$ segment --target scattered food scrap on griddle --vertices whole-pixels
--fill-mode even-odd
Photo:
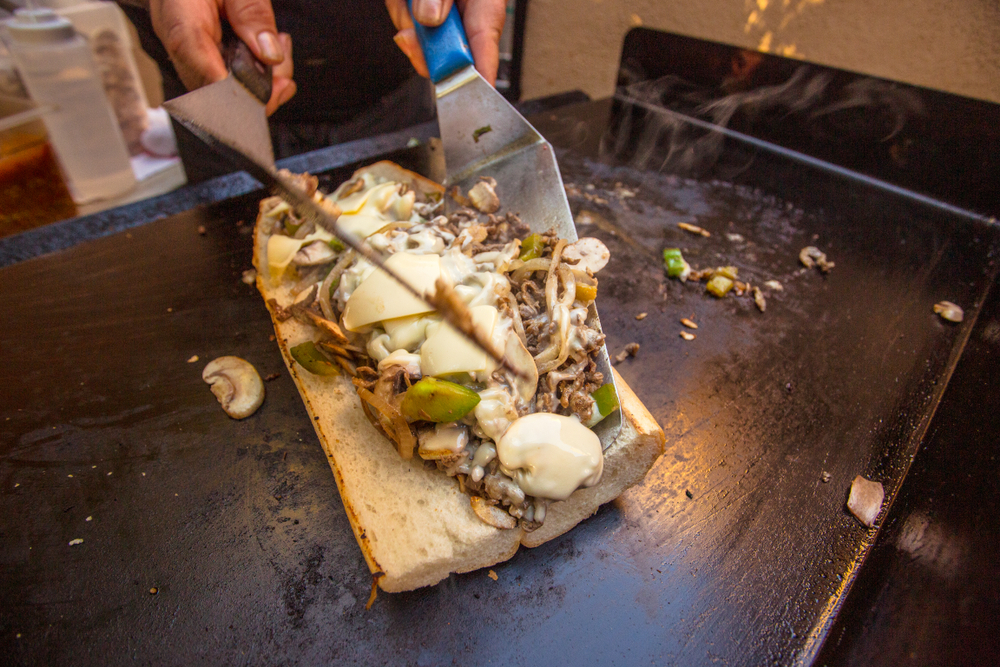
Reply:
[[[645,312],[641,312],[636,315],[635,318],[637,321],[641,321],[645,319],[646,318],[648,314]]]
[[[255,284],[257,274],[255,269],[250,269],[243,271],[240,281],[247,285],[251,286]]]
[[[250,416],[260,407],[264,398],[264,387],[260,377],[255,368],[246,360],[233,356],[222,356],[208,363],[203,370],[202,377],[218,400],[227,414],[234,419],[242,419]]]
[[[709,231],[690,223],[681,222],[676,225],[684,231],[707,238],[711,237],[711,233]]]
[[[196,355],[192,355],[191,357],[187,359],[187,363],[194,363],[198,361],[200,356]]]
[[[681,338],[687,341],[691,341],[695,339],[696,335],[692,333],[682,330],[679,334]]]
[[[640,348],[639,343],[633,342],[626,345],[624,349],[614,357],[615,364],[625,361],[626,358],[635,357]]]
[[[826,274],[835,266],[834,262],[828,260],[826,254],[814,246],[807,246],[800,251],[799,256],[800,262],[807,268],[817,267],[822,273]]]
[[[498,576],[494,570],[490,569],[487,574],[488,577],[494,581],[498,581]]]
[[[872,527],[881,509],[884,499],[884,490],[881,483],[868,480],[859,475],[853,480],[850,490],[847,506],[850,512],[863,524],[868,527]]]
[[[829,483],[831,479],[831,475],[828,471],[823,471],[820,478],[822,483]]]
[[[680,321],[681,324],[688,328],[694,329],[698,329],[698,324],[692,320],[688,318],[682,318]]]
[[[771,279],[765,282],[764,286],[774,291],[783,291],[783,285],[779,281]]]
[[[766,300],[762,291],[759,287],[753,287],[752,291],[755,304],[760,311],[762,313],[766,311]]]
[[[81,544],[85,541],[81,538],[76,538],[68,542],[68,546],[76,546]]]
[[[933,307],[933,311],[946,321],[957,323],[962,322],[964,318],[964,312],[962,308],[956,304],[949,301],[942,301],[937,303]]]

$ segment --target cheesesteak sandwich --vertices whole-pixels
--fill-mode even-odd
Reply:
[[[487,178],[466,193],[451,193],[463,207],[444,215],[444,187],[388,162],[364,167],[328,197],[317,192],[314,177],[296,177],[317,202],[339,216],[337,225],[387,257],[386,266],[424,294],[447,295],[504,360],[503,366],[445,322],[440,314],[354,251],[344,248],[328,230],[301,219],[278,196],[262,200],[255,232],[254,260],[258,288],[267,303],[284,358],[303,399],[331,465],[353,530],[379,587],[393,593],[433,584],[455,572],[466,572],[507,560],[522,544],[531,548],[562,534],[643,478],[663,449],[664,433],[620,377],[612,384],[594,363],[605,338],[588,313],[597,293],[597,272],[608,262],[608,250],[598,239],[563,240],[550,233],[534,233],[512,213],[501,214],[495,186]],[[591,428],[619,409],[623,420],[620,436],[606,449]]]

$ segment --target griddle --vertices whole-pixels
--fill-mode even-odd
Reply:
[[[732,94],[737,49],[652,31],[631,32],[623,54],[623,81],[614,99],[558,106],[530,118],[555,147],[581,234],[600,236],[613,251],[598,297],[612,355],[632,341],[640,352],[617,367],[667,432],[667,450],[641,486],[600,510],[570,533],[484,572],[455,575],[433,588],[381,597],[365,611],[371,580],[336,493],[334,479],[273,340],[268,315],[255,290],[240,281],[250,264],[250,231],[261,196],[247,177],[235,175],[109,214],[76,220],[0,242],[0,645],[11,664],[812,664],[832,630],[838,643],[850,632],[836,619],[854,581],[873,577],[865,561],[878,537],[845,510],[847,491],[856,474],[882,481],[892,501],[930,433],[940,440],[935,414],[996,277],[1000,235],[987,207],[996,200],[996,178],[987,194],[951,186],[945,193],[865,165],[883,149],[882,127],[857,132],[854,151],[868,162],[852,163],[838,133],[799,142],[768,134],[776,116],[797,121],[781,131],[800,139],[838,113],[816,116],[771,107],[766,114],[736,113],[710,158],[682,164],[668,160],[676,140],[664,141],[663,129],[685,116],[683,136],[708,138],[703,101]],[[383,157],[431,172],[437,158],[426,128],[306,156],[281,165],[320,173],[326,187],[344,179],[355,166]],[[733,265],[755,285],[778,279],[785,288],[769,294],[764,314],[746,298],[717,299],[663,275],[660,251],[674,245],[696,266]],[[254,362],[267,381],[267,399],[258,414],[233,422],[220,409],[199,375],[205,362],[224,353]],[[685,79],[643,60],[648,51],[685,53],[696,45],[717,68]],[[997,113],[995,106],[904,86],[941,114]],[[780,77],[781,68],[810,67],[848,85],[853,79],[880,82],[771,56],[756,63],[753,76]],[[668,76],[684,80],[683,95],[636,98],[634,85]],[[816,244],[837,264],[827,276],[798,265],[798,249]],[[966,321],[957,325],[939,320],[931,305],[945,298],[965,307]],[[698,322],[697,339],[679,337],[684,316]],[[712,232],[698,238],[676,228],[688,221]],[[961,384],[947,418],[965,408]],[[935,138],[918,133],[916,144],[934,147]]]

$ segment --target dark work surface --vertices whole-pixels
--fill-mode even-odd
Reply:
[[[994,665],[1000,652],[997,622],[1000,616],[1000,442],[997,429],[1000,397],[995,388],[1000,361],[1000,291],[993,288],[937,412],[926,439],[886,520],[880,535],[817,660],[817,665]]]
[[[465,664],[810,664],[829,636],[821,661],[865,665],[888,638],[898,665],[907,655],[894,633],[922,622],[921,608],[965,611],[955,622],[973,657],[986,655],[996,561],[986,536],[996,534],[996,466],[980,449],[976,474],[983,499],[973,512],[949,492],[933,456],[954,462],[950,438],[997,440],[987,401],[971,402],[994,367],[998,306],[978,312],[995,278],[999,230],[972,215],[903,196],[875,182],[732,141],[706,173],[689,179],[618,161],[607,101],[560,108],[534,118],[556,147],[581,233],[605,238],[614,256],[601,278],[599,304],[612,355],[634,340],[642,344],[637,357],[617,367],[667,432],[668,447],[645,481],[566,535],[495,567],[496,582],[482,572],[454,576],[430,589],[381,597],[366,613],[370,578],[350,530],[327,463],[273,341],[265,306],[240,276],[250,265],[249,225],[262,192],[251,192],[0,269],[0,424],[0,656],[12,664]],[[242,423],[227,419],[199,375],[206,361],[222,354],[243,355],[271,380],[263,408]],[[760,314],[747,297],[714,300],[699,286],[665,279],[658,253],[677,245],[694,266],[736,265],[745,281],[780,280],[784,291],[767,290],[768,310]],[[891,501],[883,533],[861,526],[843,507],[856,474],[882,481]],[[798,250],[819,245],[837,265],[827,277],[798,265]],[[930,309],[945,297],[966,307],[965,323],[945,324]],[[390,155],[411,167],[428,167],[429,151],[419,148]],[[712,238],[693,237],[675,227],[682,220],[709,229]],[[694,342],[679,338],[683,316],[699,322]],[[907,578],[926,564],[926,599]],[[899,541],[914,511],[918,537]],[[351,168],[333,165],[327,185],[347,176]],[[916,555],[910,562],[897,546],[907,543]]]

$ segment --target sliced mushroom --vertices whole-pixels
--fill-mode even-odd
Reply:
[[[605,244],[597,238],[585,237],[567,246],[563,251],[563,257],[570,260],[577,260],[577,268],[588,269],[595,274],[606,266],[610,258],[610,252]]]
[[[292,261],[295,265],[305,267],[312,266],[316,266],[329,263],[336,257],[337,253],[331,248],[329,244],[323,241],[315,241],[303,247],[293,256]]]
[[[933,306],[933,311],[943,319],[952,322],[962,322],[964,318],[964,312],[962,308],[953,302],[947,301],[941,301]]]
[[[484,213],[494,213],[499,209],[500,205],[499,199],[495,191],[496,181],[491,178],[484,178],[470,189],[468,193],[468,197],[474,207],[478,210]]]
[[[227,414],[234,419],[243,419],[253,414],[262,404],[264,397],[264,388],[262,380],[256,370],[249,362],[234,356],[224,356],[211,361],[204,369],[202,374],[203,380],[209,384],[212,391]]]
[[[507,512],[496,505],[490,503],[481,497],[477,496],[470,496],[470,502],[473,510],[480,519],[485,523],[496,528],[503,529],[514,529],[517,525],[517,520]]]

